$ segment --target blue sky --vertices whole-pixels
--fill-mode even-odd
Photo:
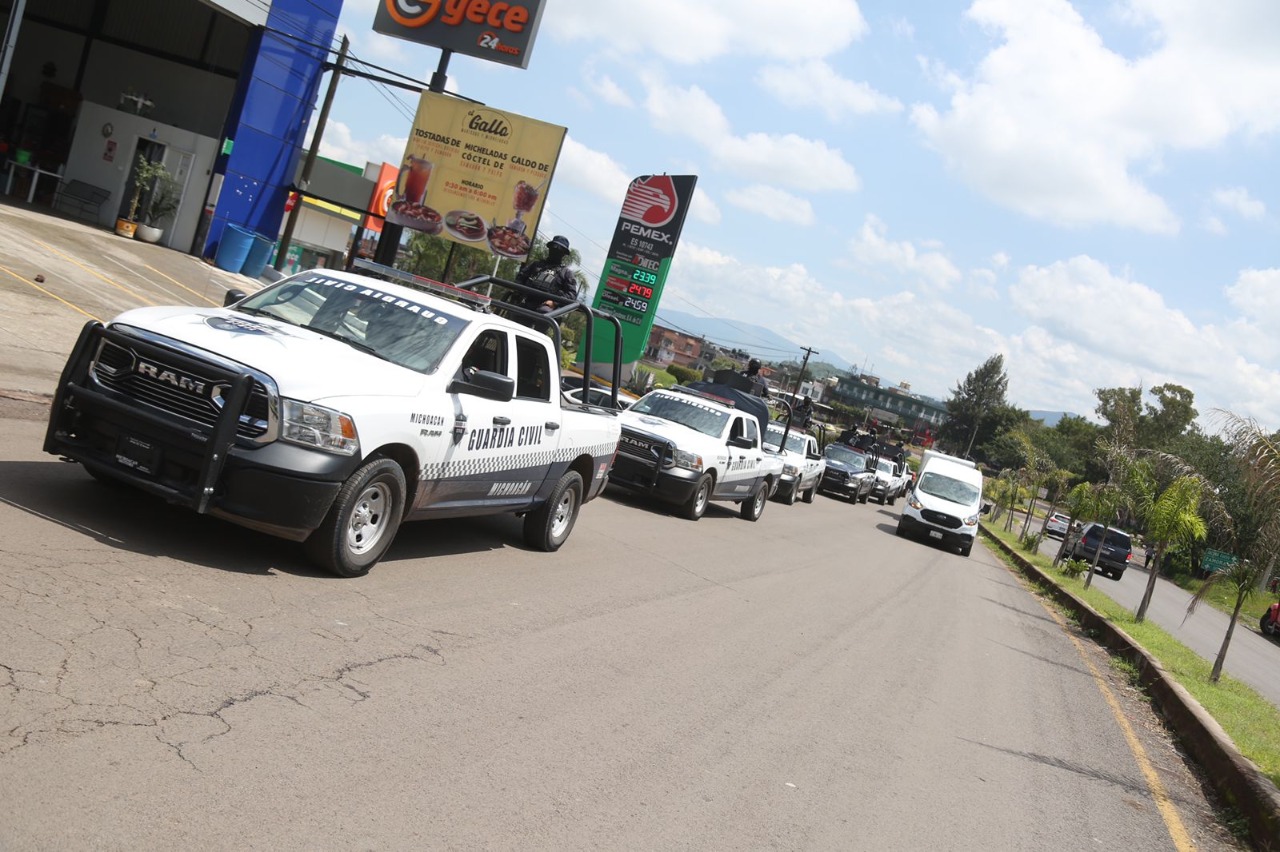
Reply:
[[[541,230],[568,236],[596,280],[629,178],[648,173],[698,174],[698,190],[664,293],[662,306],[768,326],[797,343],[864,365],[884,380],[939,398],[994,352],[1005,355],[1011,401],[1022,407],[1093,413],[1093,388],[1177,382],[1193,390],[1206,427],[1221,407],[1280,428],[1280,4],[1272,0],[1003,0],[895,2],[736,0],[548,0],[527,71],[454,55],[448,88],[491,105],[569,128]],[[321,152],[348,162],[400,161],[417,97],[349,77],[342,81]],[[426,80],[438,64],[439,50],[377,35],[371,29],[376,0],[346,0],[340,24],[356,57]]]

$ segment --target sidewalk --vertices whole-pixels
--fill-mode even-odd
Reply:
[[[224,271],[184,252],[119,237],[114,232],[51,214],[48,208],[30,206],[0,194],[0,393],[7,391],[50,396],[68,354],[83,324],[91,319],[106,321],[127,308],[169,304],[220,305],[227,289],[256,290],[258,281]]]

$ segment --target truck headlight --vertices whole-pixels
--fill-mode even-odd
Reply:
[[[914,491],[913,491],[907,501],[908,505],[913,509],[918,511],[924,508],[923,507],[922,503],[917,499]]]
[[[678,449],[675,449],[673,456],[673,462],[675,466],[698,472],[703,470],[703,458],[698,454]]]
[[[281,438],[290,442],[343,455],[353,455],[359,450],[359,442],[354,423],[351,417],[341,412],[326,407],[284,398],[282,402]]]
[[[964,519],[964,524],[971,527],[976,525],[979,520],[979,514],[975,514],[971,516]]]
[[[800,471],[798,466],[791,464],[784,464],[783,469],[783,475],[792,476],[798,476]]]

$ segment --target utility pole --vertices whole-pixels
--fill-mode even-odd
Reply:
[[[342,38],[338,55],[312,139],[311,145],[307,153],[299,180],[299,189],[304,193],[308,187],[321,139],[343,70],[349,47],[349,39],[345,34]],[[274,267],[278,272],[285,264],[295,228],[303,203],[301,195],[289,213],[284,230],[277,249]]]
[[[822,354],[808,347],[802,347],[805,354],[802,364],[798,373],[792,393],[793,398],[798,394],[800,385],[804,376],[808,361],[811,355]]]

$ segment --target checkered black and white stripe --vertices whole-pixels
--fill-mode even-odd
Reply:
[[[567,463],[585,453],[595,459],[613,456],[616,443],[611,442],[582,447],[566,446],[551,450],[497,455],[478,458],[470,458],[425,464],[422,470],[422,479],[433,480],[467,478],[508,471],[543,468],[559,463]]]

